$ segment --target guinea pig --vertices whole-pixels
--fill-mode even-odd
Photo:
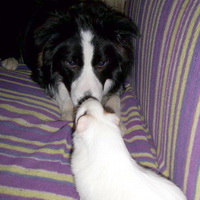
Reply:
[[[132,158],[124,143],[119,125],[120,121],[117,115],[106,112],[101,103],[94,99],[89,99],[82,103],[82,104],[79,108],[76,115],[76,129],[73,135],[73,144],[74,144],[71,161],[71,165],[75,180],[77,190],[80,196],[81,200],[158,200],[186,200],[185,196],[179,188],[174,183],[150,170],[142,167],[134,160]]]

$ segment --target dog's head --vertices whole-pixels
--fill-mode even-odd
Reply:
[[[53,11],[44,23],[35,31],[36,45],[41,48],[40,58],[42,58],[42,66],[50,72],[45,75],[49,82],[58,77],[64,83],[70,94],[74,105],[77,105],[80,100],[86,96],[92,96],[100,100],[101,100],[103,96],[109,92],[116,92],[124,81],[129,72],[129,70],[133,64],[133,44],[132,39],[138,36],[138,30],[135,24],[129,19],[120,13],[112,9],[101,2],[82,2],[63,10]]]

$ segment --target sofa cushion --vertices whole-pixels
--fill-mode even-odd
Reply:
[[[76,191],[70,165],[70,155],[72,148],[72,141],[73,123],[60,120],[60,114],[59,109],[55,102],[50,99],[38,85],[31,80],[30,75],[30,70],[25,66],[21,66],[15,71],[10,71],[0,68],[0,199],[54,199],[78,199],[78,195]],[[157,164],[155,150],[152,142],[152,138],[144,122],[138,106],[136,98],[132,90],[129,82],[127,80],[126,87],[126,91],[121,95],[122,113],[122,119],[127,128],[124,139],[128,149],[133,157],[143,165],[151,168],[157,170]]]

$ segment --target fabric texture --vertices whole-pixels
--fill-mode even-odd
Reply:
[[[36,200],[37,199],[59,200],[66,199],[78,199],[78,195],[75,186],[70,166],[70,155],[72,148],[72,142],[73,122],[60,121],[60,112],[57,105],[50,99],[38,85],[31,80],[30,75],[30,70],[25,66],[21,66],[15,71],[10,71],[0,68],[0,199],[12,200],[17,199],[23,200],[28,199]],[[121,95],[122,113],[122,119],[127,129],[124,138],[127,147],[131,154],[137,161],[143,165],[151,168],[157,171],[157,166],[156,155],[151,136],[148,132],[147,128],[144,122],[136,98],[131,88],[129,81],[126,82],[126,91]]]
[[[137,24],[141,33],[141,37],[135,41],[135,65],[131,79],[127,80],[125,92],[121,95],[122,115],[122,120],[126,127],[124,138],[127,147],[133,158],[141,164],[161,173],[172,180],[186,193],[188,200],[200,200],[200,194],[200,65],[200,0],[182,0],[178,1],[168,0],[159,1],[145,0],[126,0],[126,12]],[[30,77],[30,70],[25,66],[21,66],[15,71],[10,71],[0,68],[0,199],[12,200],[37,199],[78,199],[73,177],[70,166],[70,154],[72,150],[72,143],[73,123],[60,120],[60,112],[58,107]]]
[[[157,158],[159,170],[166,176],[173,180],[186,194],[189,200],[200,200],[200,0],[183,0],[179,1],[167,0],[162,1],[140,0],[130,0],[127,5],[126,10],[127,14],[134,20],[139,27],[141,36],[135,43],[136,61],[134,73],[133,86],[136,92],[138,101],[148,130],[153,139],[157,154]]]

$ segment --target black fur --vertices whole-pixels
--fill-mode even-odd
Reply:
[[[92,61],[93,69],[100,82],[104,85],[106,79],[112,79],[114,84],[109,93],[114,93],[118,91],[133,66],[133,44],[132,39],[138,36],[139,34],[137,27],[133,22],[122,14],[112,9],[101,2],[87,1],[79,2],[75,1],[58,1],[53,0],[42,3],[39,0],[39,5],[34,15],[31,19],[26,29],[22,51],[24,61],[32,70],[32,78],[47,90],[49,94],[53,97],[58,88],[57,89],[59,82],[63,82],[70,93],[72,83],[80,75],[83,65],[80,32],[82,30],[90,30],[94,35],[93,42],[95,49],[94,57]]]

